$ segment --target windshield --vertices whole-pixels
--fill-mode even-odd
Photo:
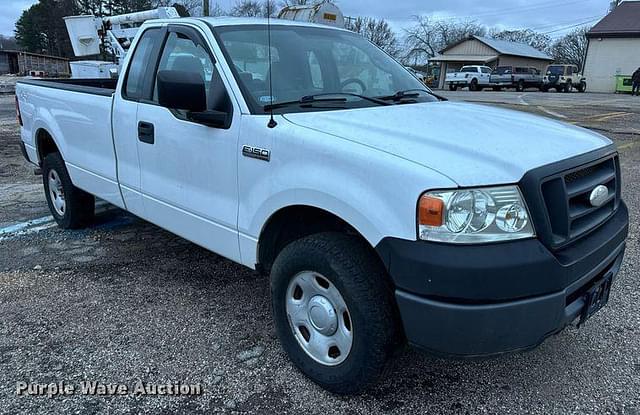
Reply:
[[[380,105],[378,101],[364,99],[391,96],[401,91],[421,89],[428,91],[427,87],[418,80],[400,64],[359,35],[347,31],[310,27],[273,25],[271,29],[271,65],[269,59],[267,25],[245,25],[213,28],[215,33],[249,106],[253,113],[265,114],[265,106],[290,102],[327,94],[341,94],[342,101],[333,105],[295,105],[278,107],[277,112],[295,112],[367,107]],[[438,98],[421,93],[419,97],[412,96],[412,102],[434,102]],[[273,93],[271,97],[269,86],[269,75],[272,75]]]
[[[549,66],[547,70],[547,74],[550,75],[563,75],[564,73],[564,67],[562,66]]]
[[[504,66],[502,67],[497,67],[493,72],[493,74],[500,75],[511,74],[512,72],[512,67],[508,66]]]

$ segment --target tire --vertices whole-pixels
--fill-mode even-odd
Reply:
[[[321,233],[295,241],[285,247],[275,260],[271,275],[272,305],[276,330],[283,348],[291,360],[303,374],[330,392],[343,395],[359,393],[374,383],[383,371],[389,358],[399,344],[401,326],[393,297],[393,288],[380,261],[364,242],[353,236],[336,233]],[[311,345],[313,336],[322,341],[328,338],[313,327],[309,306],[290,306],[297,301],[308,302],[323,295],[330,297],[336,288],[347,310],[347,314],[341,313],[340,301],[330,301],[337,326],[336,337],[341,333],[351,333],[351,344],[334,359],[331,355],[331,348],[317,347],[323,352],[315,354],[304,347]],[[299,315],[306,316],[306,322],[286,310],[302,310]],[[297,328],[294,320],[302,321]],[[305,279],[312,282],[296,283]],[[323,286],[330,288],[317,288]]]
[[[571,81],[569,81],[564,85],[563,92],[568,93],[572,92],[573,86]]]
[[[469,91],[471,91],[476,92],[480,90],[480,88],[478,84],[478,80],[477,79],[473,79],[470,84],[469,87]]]
[[[587,91],[587,86],[586,82],[582,81],[578,87],[576,88],[578,92],[582,93]]]
[[[94,216],[95,208],[95,198],[90,194],[74,186],[71,181],[62,156],[58,152],[47,155],[44,159],[43,164],[43,182],[47,203],[51,213],[60,228],[67,229],[78,229],[90,224]]]
[[[523,92],[525,89],[525,85],[524,80],[519,80],[516,86],[516,91],[519,92]]]
[[[450,84],[449,86],[449,90],[452,91],[456,91],[457,89],[457,85]]]
[[[545,93],[549,91],[549,88],[544,86],[542,87],[540,87],[540,91]]]

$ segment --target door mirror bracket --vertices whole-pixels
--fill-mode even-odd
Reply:
[[[211,110],[204,110],[206,111],[194,112],[189,112],[186,117],[191,121],[211,127],[215,128],[226,129],[230,128],[231,122],[231,118],[229,113],[221,111]]]

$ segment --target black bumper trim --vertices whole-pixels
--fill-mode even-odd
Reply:
[[[496,304],[474,305],[456,304],[437,301],[396,290],[396,300],[402,317],[404,329],[410,344],[434,354],[462,358],[483,357],[532,349],[536,347],[550,336],[559,332],[580,317],[585,305],[584,297],[580,296],[567,304],[573,286],[563,291],[543,296]],[[603,264],[601,269],[594,270],[593,274],[581,279],[582,288],[587,289],[605,275],[617,275],[623,259],[624,243],[612,254],[613,260]]]

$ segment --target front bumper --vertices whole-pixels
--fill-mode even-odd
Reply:
[[[624,203],[620,203],[617,213],[587,237],[560,251],[552,252],[536,239],[472,246],[459,246],[386,238],[376,248],[396,285],[396,298],[406,335],[411,344],[437,354],[453,356],[484,356],[529,349],[537,346],[547,337],[560,331],[580,316],[585,305],[583,294],[606,275],[617,275],[622,262],[628,230],[628,212]]]

